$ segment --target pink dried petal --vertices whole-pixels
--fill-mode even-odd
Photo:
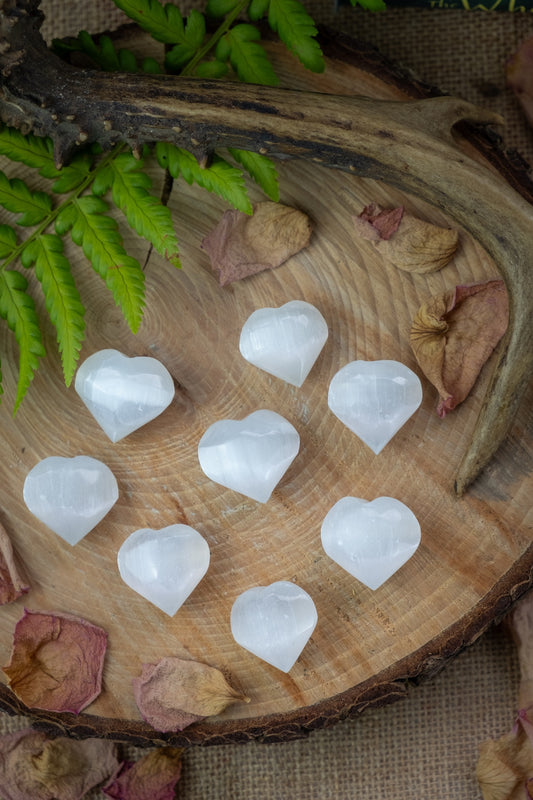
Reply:
[[[3,525],[0,522],[0,605],[10,603],[29,591],[29,587],[20,575],[16,566],[12,544],[6,531]]]
[[[123,765],[119,773],[108,785],[103,788],[103,793],[113,800],[175,800],[175,788],[180,778],[182,765],[181,758],[182,750],[170,747],[164,747],[150,752],[134,763],[129,762]]]
[[[87,706],[100,694],[104,658],[107,644],[107,635],[105,631],[83,619],[64,613],[33,612],[26,610],[15,628],[10,664],[2,669],[9,678],[9,685],[16,695],[27,706],[53,711],[78,713]]]
[[[365,238],[370,238],[374,241],[378,239],[388,240],[398,229],[403,217],[404,211],[403,207],[382,210],[377,204],[371,203],[365,207],[359,216],[354,221],[359,232]],[[367,228],[362,228],[357,225],[359,220],[370,226],[373,232],[372,235]],[[367,235],[361,232],[367,230]]]
[[[115,746],[112,742],[95,739],[77,741],[61,737],[51,740],[43,733],[27,729],[0,737],[0,789],[2,800],[80,800],[92,789],[116,773],[119,765],[116,757]]]

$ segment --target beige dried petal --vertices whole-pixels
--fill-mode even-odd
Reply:
[[[0,522],[0,605],[12,602],[29,591],[29,587],[26,582],[20,575],[16,565],[12,544],[6,531]]]
[[[144,664],[141,677],[133,679],[133,689],[137,705],[143,717],[152,727],[162,732],[183,729],[195,721],[205,717],[219,714],[228,706],[236,702],[249,702],[249,699],[230,685],[221,671],[200,662],[167,657],[154,664]]]
[[[399,269],[422,274],[436,271],[448,264],[455,254],[458,242],[458,231],[441,227],[420,219],[407,212],[401,207],[383,211],[376,203],[365,207],[360,215],[354,219],[356,233],[363,238],[372,241],[381,256]]]
[[[476,769],[476,776],[482,792],[483,800],[525,800],[526,796],[524,788],[527,780],[533,775],[533,749],[531,742],[522,730],[518,730],[508,734],[495,741],[491,740],[486,741],[481,744],[479,758]]]
[[[278,267],[295,254],[308,245],[312,229],[311,221],[307,215],[297,209],[278,203],[266,201],[255,205],[251,216],[235,210],[226,211],[219,223],[202,242],[202,247],[209,255],[213,270],[218,274],[220,286],[223,286],[264,270]]]

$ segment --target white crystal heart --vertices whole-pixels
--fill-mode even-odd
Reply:
[[[270,497],[272,492],[298,453],[300,440],[298,432],[287,420],[277,413],[267,410],[260,410],[250,414],[241,421],[228,419],[218,421],[209,427],[200,440],[198,447],[198,458],[203,472],[213,481],[262,503],[266,503]]]
[[[422,387],[418,376],[401,362],[388,360],[379,361],[353,361],[337,372],[329,385],[328,404],[333,413],[377,454],[382,450],[420,405],[422,400]]]
[[[164,411],[172,401],[175,391],[173,380],[167,369],[156,359],[149,357],[128,357],[114,349],[107,349],[96,352],[86,359],[78,369],[75,380],[75,390],[96,420],[113,443],[118,441],[152,420]]]
[[[233,637],[239,645],[273,666],[285,672],[291,669],[311,636],[317,624],[317,612],[313,600],[305,591],[295,584],[287,581],[279,581],[265,587],[254,587],[239,595],[233,605],[231,613],[231,628]]]
[[[324,519],[321,532],[322,545],[327,555],[356,578],[371,589],[375,590],[398,570],[416,551],[421,539],[421,530],[418,521],[412,511],[402,502],[390,497],[380,497],[370,501],[352,497],[344,497],[333,506]]]
[[[287,303],[279,308],[262,308],[252,313],[242,328],[239,345],[240,352],[247,361],[272,375],[298,387],[302,385],[314,364],[328,337],[328,327],[321,313],[312,305],[306,302],[295,300]]]
[[[78,456],[71,458],[53,456],[46,458],[37,464],[27,475],[23,489],[24,500],[29,510],[41,521],[71,545],[75,545],[102,520],[118,499],[118,488],[116,479],[110,469],[100,461],[87,456]]]
[[[192,527],[182,524],[174,524],[159,530],[141,529],[131,534],[120,547],[117,558],[120,575],[128,586],[170,616],[174,615],[201,580],[207,571],[210,559],[210,551],[207,541]]]

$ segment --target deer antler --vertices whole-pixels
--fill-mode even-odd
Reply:
[[[509,329],[499,348],[499,358],[470,443],[456,475],[455,489],[460,496],[487,464],[506,435],[533,370],[533,282],[530,271],[533,254],[533,208],[500,177],[466,155],[454,143],[450,129],[461,120],[485,123],[501,122],[498,116],[457,99],[445,97],[409,102],[392,102],[199,80],[190,80],[164,75],[109,74],[67,66],[48,51],[39,31],[43,16],[38,9],[40,0],[0,0],[0,66],[3,76],[0,98],[0,118],[9,125],[54,139],[56,164],[61,165],[76,147],[86,141],[98,141],[104,148],[122,140],[138,150],[144,142],[167,141],[186,147],[201,156],[220,146],[240,147],[276,156],[304,158],[392,184],[440,208],[477,238],[495,260],[506,283],[510,302]]]

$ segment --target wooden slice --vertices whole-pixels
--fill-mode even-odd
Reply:
[[[37,724],[79,736],[104,736],[139,743],[219,743],[233,741],[286,739],[405,694],[406,680],[431,674],[477,637],[532,583],[532,386],[509,435],[489,468],[461,500],[453,494],[453,477],[478,414],[491,370],[488,364],[467,401],[442,421],[436,414],[436,392],[423,377],[423,405],[377,457],[327,409],[328,382],[343,365],[355,359],[397,359],[420,374],[407,340],[411,321],[422,301],[457,284],[483,281],[498,275],[494,264],[483,249],[462,230],[456,259],[440,272],[424,276],[407,274],[380,260],[371,244],[355,237],[351,220],[366,204],[399,205],[432,222],[449,225],[440,210],[379,183],[297,161],[279,164],[282,202],[304,209],[315,225],[310,246],[278,269],[220,288],[200,244],[227,208],[221,201],[180,181],[169,200],[181,246],[181,272],[144,248],[122,227],[128,249],[146,263],[147,308],[139,334],[132,336],[103,285],[74,245],[67,248],[87,311],[88,333],[81,358],[109,346],[128,354],[160,358],[176,380],[176,401],[156,420],[115,445],[110,442],[71,388],[64,388],[52,330],[45,321],[47,356],[16,418],[11,417],[16,381],[17,350],[4,325],[0,334],[5,393],[1,410],[3,447],[0,468],[0,513],[31,583],[30,593],[0,613],[0,659],[9,662],[13,630],[24,609],[71,612],[103,627],[109,634],[102,695],[82,715],[54,714],[25,708],[5,685],[0,687],[0,703],[7,711],[29,714]],[[345,494],[370,499],[387,494],[407,504],[420,520],[423,541],[412,559],[375,592],[366,588],[324,555],[319,530],[327,510]],[[199,469],[197,443],[209,424],[224,418],[239,419],[259,408],[269,408],[285,416],[300,432],[302,450],[265,506],[212,483]],[[117,478],[121,497],[106,518],[79,544],[72,548],[30,515],[21,498],[26,473],[44,457],[86,454],[106,462]],[[166,656],[195,659],[228,671],[251,700],[189,727],[181,734],[159,734],[140,719],[130,684],[143,665]],[[158,528],[184,521],[202,533],[211,547],[211,565],[205,578],[172,619],[123,584],[116,566],[117,550],[131,532],[142,527]],[[295,581],[314,598],[319,624],[293,669],[286,675],[237,646],[230,632],[230,610],[237,595],[251,587],[279,580]],[[257,308],[280,304],[302,298],[319,308],[329,325],[329,340],[300,390],[251,367],[238,353],[239,334],[244,321]],[[272,46],[283,83],[327,92],[356,93],[399,100],[431,92],[361,45],[330,39],[327,73],[313,76]],[[468,131],[464,146],[493,161],[526,195],[530,190],[522,165],[509,162],[486,135]]]

